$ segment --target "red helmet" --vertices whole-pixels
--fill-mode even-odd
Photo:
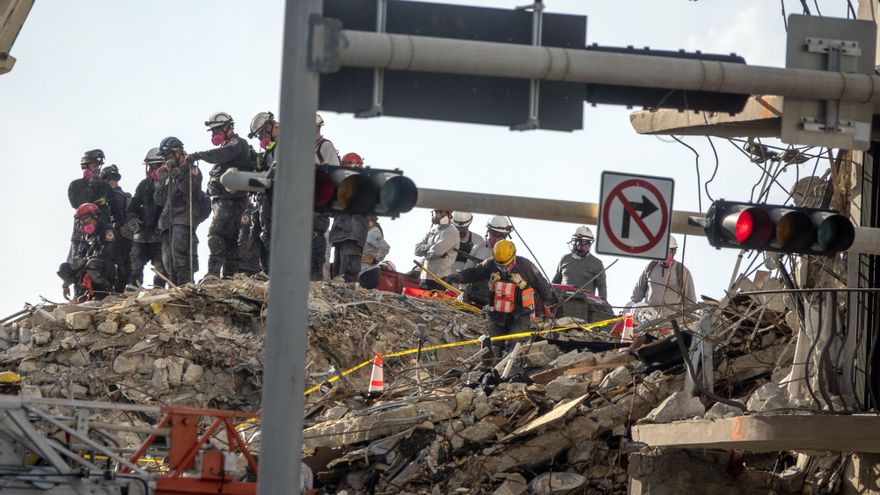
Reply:
[[[76,209],[75,218],[78,219],[91,214],[97,216],[99,215],[100,209],[96,204],[92,203],[83,203]]]
[[[342,157],[341,164],[342,166],[355,167],[364,167],[363,158],[359,154],[352,152],[346,154]]]

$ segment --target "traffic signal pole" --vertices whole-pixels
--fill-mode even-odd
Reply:
[[[339,66],[467,75],[629,86],[752,95],[777,95],[790,98],[854,102],[876,105],[880,102],[880,76],[815,70],[776,68],[714,61],[547,47],[347,30],[340,30],[338,47],[327,47],[331,51],[337,49]]]
[[[308,341],[308,302],[314,184],[315,117],[318,105],[319,75],[308,69],[309,16],[321,13],[321,0],[286,1],[280,103],[280,134],[278,150],[278,169],[273,185],[273,215],[270,252],[274,253],[270,260],[272,279],[269,293],[267,331],[265,338],[261,430],[261,448],[259,462],[258,491],[260,495],[300,493],[300,484],[306,349]]]
[[[466,211],[492,215],[505,215],[520,218],[565,222],[580,224],[597,225],[599,217],[599,204],[595,203],[477,193],[423,188],[419,188],[416,207],[430,209],[434,208]],[[706,219],[705,213],[673,210],[671,220],[671,233],[706,237],[706,233],[701,225]],[[843,251],[864,254],[880,254],[880,229],[854,226],[854,240],[851,246]]]

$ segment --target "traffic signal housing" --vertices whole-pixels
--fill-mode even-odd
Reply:
[[[829,255],[846,250],[853,244],[855,233],[854,226],[848,218],[832,210],[718,200],[714,202],[706,217],[705,231],[710,244],[717,248],[730,248],[769,251],[792,254]]]
[[[393,170],[322,165],[315,168],[315,211],[328,214],[346,213],[396,217],[415,208],[418,197],[418,190],[412,180],[402,175],[400,170]]]

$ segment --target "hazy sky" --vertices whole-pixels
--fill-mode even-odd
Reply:
[[[65,195],[69,182],[80,176],[79,159],[84,150],[101,147],[122,172],[122,187],[131,193],[144,175],[142,161],[146,151],[167,135],[177,135],[191,152],[212,147],[202,122],[215,110],[232,113],[243,136],[254,113],[268,109],[278,114],[283,8],[282,1],[165,1],[140,2],[43,0],[36,3],[11,53],[19,60],[11,73],[0,77],[0,159],[5,175],[6,242],[1,247],[0,317],[22,308],[23,302],[39,303],[39,296],[61,301],[60,281],[54,273],[67,252],[73,212]],[[325,133],[342,153],[356,150],[372,166],[401,168],[422,187],[596,202],[601,171],[608,170],[664,176],[675,179],[675,210],[699,210],[698,186],[693,152],[669,139],[637,135],[629,124],[629,110],[619,106],[586,107],[584,130],[571,133],[544,131],[512,132],[504,128],[391,118],[361,119],[325,112]],[[588,14],[588,42],[616,46],[634,45],[743,55],[750,64],[784,66],[785,34],[779,3],[760,0],[729,2],[670,0],[592,1],[546,0],[547,12]],[[731,275],[736,252],[715,250],[701,237],[689,237],[684,260],[693,273],[698,293],[719,297]],[[761,171],[726,140],[714,139],[721,163],[708,191],[716,198],[747,199]],[[514,219],[516,226],[551,277],[576,225],[569,224]],[[381,222],[392,249],[389,257],[401,270],[411,266],[413,247],[430,225],[429,212],[416,209],[398,220]],[[623,258],[608,271],[609,302],[624,305],[646,261]],[[704,136],[684,138],[699,151],[701,179],[712,177],[715,160]],[[845,1],[819,1],[823,15],[845,16]],[[207,221],[199,228],[201,277],[207,264]],[[510,9],[526,1],[482,1],[461,2]],[[473,226],[482,235],[487,216],[477,215]],[[800,12],[800,2],[787,0],[786,12]],[[793,166],[779,180],[786,185],[794,181]],[[802,165],[801,176],[811,173],[813,163]],[[702,210],[711,203],[703,192]],[[602,255],[607,266],[615,259]]]

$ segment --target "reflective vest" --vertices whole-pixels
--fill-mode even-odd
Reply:
[[[512,274],[510,281],[502,280],[500,274],[496,272],[491,275],[489,282],[489,288],[493,296],[493,311],[503,313],[511,313],[518,308],[527,308],[534,311],[534,289],[530,288],[525,280],[517,273]]]

